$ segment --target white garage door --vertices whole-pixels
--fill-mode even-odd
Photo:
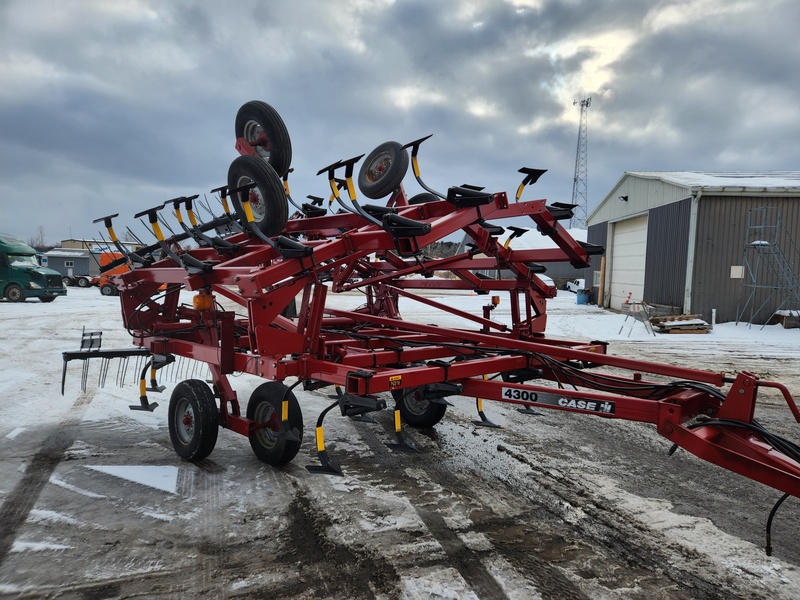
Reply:
[[[646,245],[647,235],[647,215],[615,223],[613,230],[610,296],[610,308],[620,310],[624,302],[630,297],[630,302],[638,302],[643,300]]]

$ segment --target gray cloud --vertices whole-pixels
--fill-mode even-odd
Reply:
[[[329,162],[367,152],[387,139],[405,142],[433,132],[419,154],[425,180],[438,189],[465,182],[514,193],[521,165],[550,169],[528,196],[564,201],[571,195],[578,111],[571,101],[593,95],[589,116],[589,193],[591,209],[627,169],[796,169],[798,64],[800,48],[792,28],[800,19],[800,8],[792,0],[762,2],[707,0],[530,2],[530,7],[486,0],[441,3],[418,0],[329,2],[298,0],[292,2],[102,1],[8,0],[0,8],[0,229],[27,238],[43,225],[48,240],[97,235],[91,219],[113,212],[129,215],[178,194],[199,193],[222,184],[235,153],[233,119],[241,103],[257,98],[271,103],[287,122],[294,149],[293,195],[326,194],[326,182],[314,173]]]

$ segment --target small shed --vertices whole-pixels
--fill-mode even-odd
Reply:
[[[594,300],[604,306],[620,310],[627,301],[663,305],[669,312],[701,315],[710,322],[713,311],[718,321],[768,322],[777,310],[800,309],[800,256],[795,240],[800,241],[800,171],[722,172],[671,171],[667,172],[626,172],[587,219],[588,231],[587,242],[606,247],[606,255],[593,257],[591,269],[586,272],[586,281],[592,283]]]
[[[89,250],[76,249],[70,248],[55,248],[45,253],[47,267],[58,272],[63,276],[75,277],[80,276],[89,276],[94,275],[92,267],[96,264],[96,260],[93,259]]]

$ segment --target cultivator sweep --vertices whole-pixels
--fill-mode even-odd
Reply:
[[[454,186],[442,194],[426,186],[421,177],[417,154],[426,137],[407,144],[385,142],[368,155],[335,162],[320,170],[330,185],[330,197],[297,204],[289,192],[291,144],[283,121],[270,105],[255,101],[243,105],[236,118],[236,147],[241,155],[230,166],[227,185],[216,189],[223,209],[204,222],[195,210],[197,196],[174,198],[135,215],[146,220],[156,242],[133,253],[117,241],[112,215],[100,218],[131,270],[113,277],[119,292],[123,321],[137,348],[149,352],[150,383],[143,370],[138,409],[153,409],[146,392],[157,389],[156,371],[179,356],[208,364],[211,382],[191,378],[175,386],[168,408],[169,431],[176,453],[189,460],[200,460],[212,453],[220,426],[247,436],[257,457],[270,465],[284,465],[296,456],[304,434],[301,407],[292,389],[314,390],[332,385],[332,403],[317,419],[315,442],[320,462],[308,469],[336,474],[342,469],[325,449],[323,418],[335,407],[345,416],[361,419],[394,403],[394,433],[398,447],[414,448],[402,425],[432,427],[443,417],[449,404],[474,397],[480,425],[493,426],[483,410],[483,400],[511,403],[528,413],[545,408],[655,424],[660,435],[699,457],[794,496],[800,496],[800,447],[765,430],[754,417],[757,394],[763,387],[779,390],[796,422],[800,412],[787,388],[745,372],[730,377],[725,374],[609,356],[606,343],[556,340],[545,336],[546,303],[557,291],[541,278],[543,262],[566,261],[581,269],[604,248],[573,240],[561,223],[572,218],[573,205],[521,198],[545,171],[522,167],[522,179],[514,198],[469,185]],[[512,238],[524,230],[500,222],[527,220],[555,243],[552,249],[520,250],[498,240],[509,230]],[[404,319],[399,307],[414,300],[472,325],[456,329]],[[431,291],[485,294],[487,302],[478,315],[430,299]],[[454,233],[470,239],[462,252],[446,258],[428,257],[425,247]],[[252,393],[244,412],[229,378],[233,373],[248,373],[267,380]],[[361,290],[366,302],[355,310],[336,309],[326,304],[328,294]],[[424,192],[408,198],[403,183],[409,166]],[[511,309],[510,325],[490,317],[503,296]],[[192,306],[180,302],[180,290],[194,291]],[[163,214],[171,210],[179,226],[170,229]],[[363,196],[381,204],[360,203],[356,186]],[[355,165],[362,163],[355,183]]]

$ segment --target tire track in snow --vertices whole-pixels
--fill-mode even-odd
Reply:
[[[81,394],[71,407],[68,418],[45,441],[42,447],[34,456],[28,465],[24,475],[0,507],[0,565],[4,562],[12,547],[19,529],[26,521],[44,487],[74,441],[74,427],[80,421],[85,410],[93,399],[97,388],[90,388]]]

